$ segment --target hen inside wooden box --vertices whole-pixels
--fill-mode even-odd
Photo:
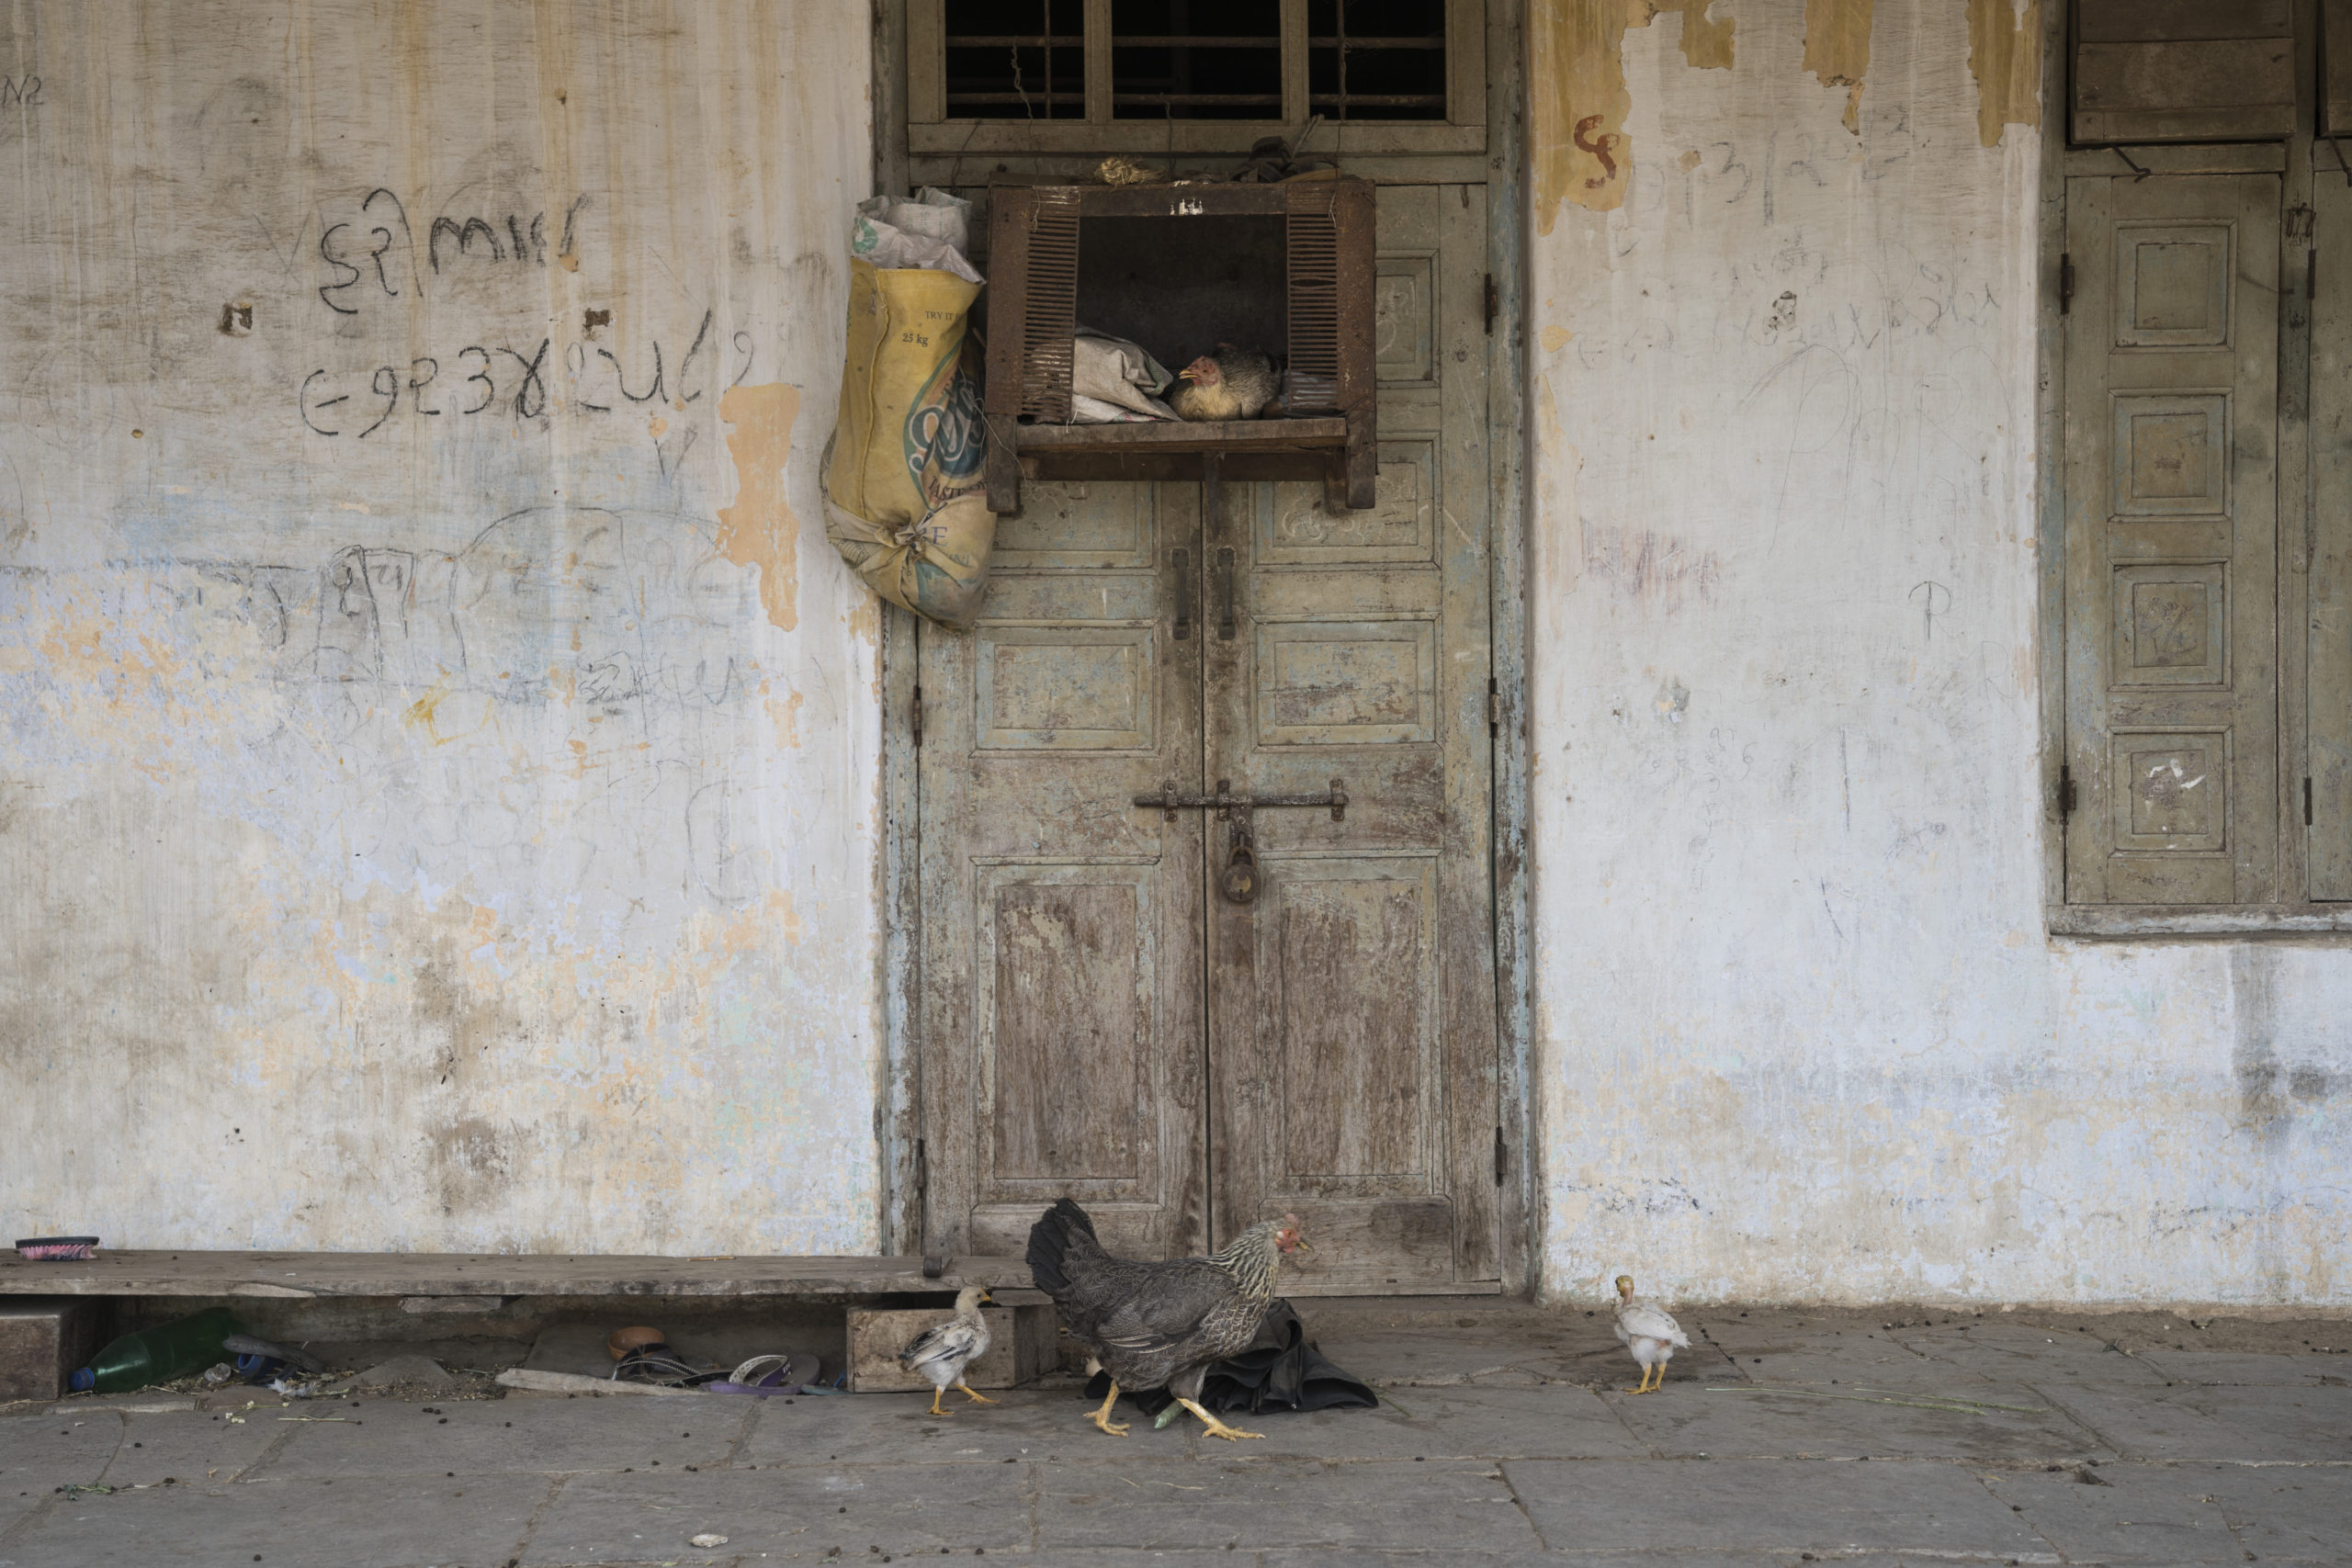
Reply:
[[[1102,217],[1080,220],[1076,318],[1085,328],[1136,343],[1179,378],[1163,395],[1187,419],[1223,420],[1281,415],[1280,380],[1289,327],[1285,220],[1280,216],[1203,216],[1181,218]]]

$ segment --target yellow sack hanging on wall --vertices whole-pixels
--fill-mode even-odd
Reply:
[[[967,363],[968,313],[979,287],[947,272],[925,268],[883,269],[852,260],[846,359],[839,414],[823,476],[828,536],[856,574],[884,598],[935,621],[959,627],[970,625],[985,595],[996,520],[987,506],[982,471],[986,444],[974,357]]]

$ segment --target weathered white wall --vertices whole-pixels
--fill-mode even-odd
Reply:
[[[866,170],[865,8],[851,0],[132,5],[23,0],[0,26],[0,1210],[13,1233],[89,1227],[123,1245],[860,1251],[876,1243],[876,615],[819,536],[814,480],[838,376],[842,231]],[[2033,423],[2034,17],[1993,0],[1718,0],[1697,22],[1639,0],[1534,0],[1535,848],[1547,1291],[1575,1292],[1623,1268],[1674,1295],[2344,1301],[2352,1295],[2352,956],[2330,946],[2055,942],[2041,920]]]
[[[293,5],[18,0],[0,18],[0,1219],[13,1234],[85,1227],[124,1246],[848,1252],[876,1244],[876,612],[822,542],[814,481],[838,383],[846,219],[868,170],[867,9],[856,0],[299,0]],[[232,304],[252,306],[251,333],[221,330]]]
[[[1533,560],[1534,865],[1550,1292],[1589,1292],[1620,1269],[1683,1297],[2352,1301],[2352,955],[2338,946],[2066,942],[2044,933],[2039,759],[2033,327],[2039,133],[2030,122],[2039,18],[1999,1],[1717,0],[1707,19],[1736,24],[1729,69],[1694,66],[1682,15],[1648,16],[1641,0],[1537,0],[1536,177],[1532,389],[1539,452]],[[1629,108],[1582,129],[1631,182],[1572,145],[1621,61]],[[1849,22],[1860,15],[1868,68],[1854,72]],[[1995,56],[2013,27],[2024,53]]]

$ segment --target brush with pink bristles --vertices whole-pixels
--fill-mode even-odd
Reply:
[[[18,1239],[15,1248],[23,1258],[35,1261],[87,1260],[93,1258],[100,1239],[96,1235],[55,1236]]]

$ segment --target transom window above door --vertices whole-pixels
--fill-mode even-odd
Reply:
[[[909,0],[908,82],[910,151],[915,154],[1241,153],[1262,136],[1305,137],[1300,154],[1478,152],[1484,148],[1487,91],[1484,0]]]

